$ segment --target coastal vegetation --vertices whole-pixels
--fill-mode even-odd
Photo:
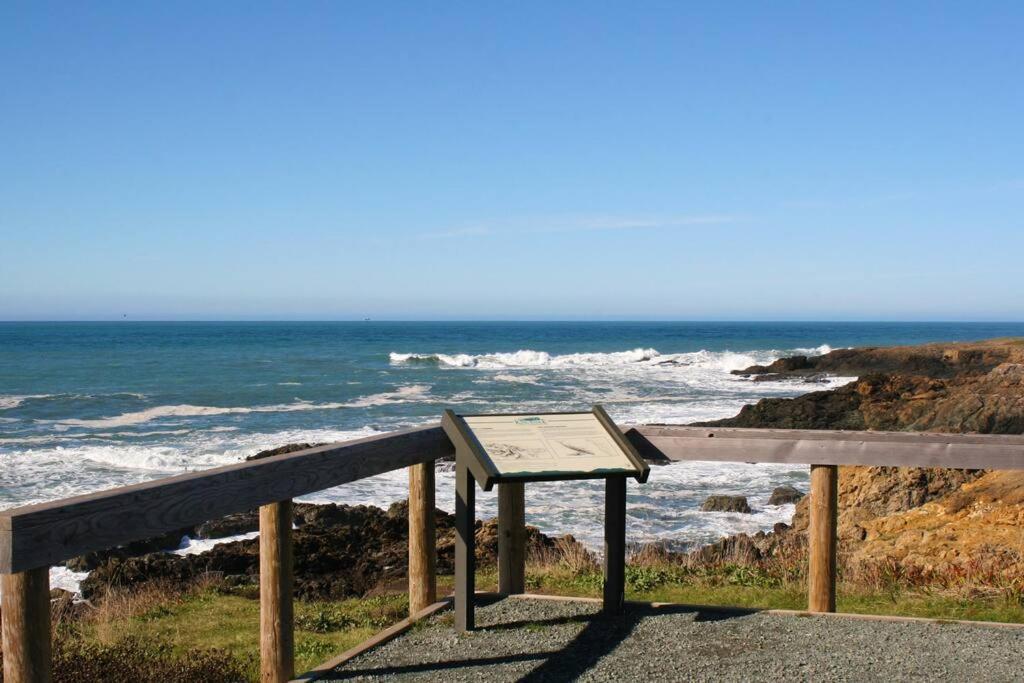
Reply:
[[[112,589],[91,605],[58,599],[53,615],[55,681],[83,682],[112,680],[219,681],[258,680],[259,606],[257,587],[206,579],[194,582],[188,587],[157,581],[127,589]],[[845,566],[839,586],[838,611],[851,613],[1024,623],[1024,585],[982,572],[908,572],[895,562],[854,571]],[[627,599],[728,607],[803,610],[807,605],[802,557],[764,562],[695,562],[648,547],[633,555],[627,568]],[[407,615],[408,599],[403,586],[395,585],[369,596],[336,600],[297,600],[295,604],[296,671],[304,671],[351,647]],[[530,593],[600,598],[602,576],[593,556],[574,543],[563,540],[530,555],[525,582]],[[477,572],[478,589],[492,591],[497,589],[497,569],[492,562]],[[440,576],[439,593],[451,592],[451,576]]]

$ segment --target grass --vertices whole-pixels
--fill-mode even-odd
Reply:
[[[806,585],[800,576],[780,576],[767,569],[742,564],[711,567],[641,565],[627,565],[626,580],[626,596],[628,600],[769,609],[805,610],[807,606]],[[940,583],[923,584],[907,583],[880,586],[851,581],[840,581],[837,590],[837,612],[944,619],[1024,623],[1024,600],[1016,586],[944,585]],[[549,565],[528,567],[526,579],[527,591],[564,596],[601,597],[602,573],[596,568],[581,570]],[[478,588],[494,590],[497,577],[491,572],[484,572],[478,578]]]
[[[179,595],[156,586],[129,594],[111,595],[95,612],[79,620],[60,622],[56,627],[57,640],[92,647],[116,649],[129,637],[139,642],[163,647],[169,657],[185,661],[202,652],[226,654],[249,681],[258,679],[259,627],[259,601],[252,596],[226,593],[212,586],[201,586]],[[405,593],[333,602],[295,602],[295,668],[299,674],[363,641],[375,633],[407,616],[408,602]]]
[[[74,619],[55,613],[55,681],[70,680],[80,683],[105,680],[159,679],[164,683],[189,680],[228,681],[258,679],[259,603],[254,588],[228,589],[211,582],[184,592],[155,584],[130,592],[112,592],[97,607]],[[882,566],[848,575],[839,585],[838,611],[854,613],[1024,623],[1024,592],[1018,579],[1006,582],[994,573],[943,575],[915,573]],[[627,567],[627,598],[633,600],[741,607],[805,610],[806,592],[799,561],[777,564],[724,563],[710,566],[668,562],[656,556],[635,557]],[[296,673],[303,672],[346,650],[407,615],[408,603],[404,592],[332,602],[295,602],[295,637]],[[544,557],[533,557],[527,568],[526,587],[529,592],[566,596],[599,597],[602,589],[601,571],[592,558],[564,548]],[[497,590],[496,568],[482,567],[477,576],[478,590]],[[441,576],[438,582],[439,595],[451,593],[453,577]],[[543,625],[526,625],[527,630],[542,629]]]

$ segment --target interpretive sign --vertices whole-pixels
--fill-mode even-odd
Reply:
[[[525,536],[523,484],[527,482],[605,478],[604,611],[613,614],[622,613],[624,602],[625,570],[626,478],[646,482],[650,468],[600,405],[588,412],[515,414],[460,415],[446,409],[441,423],[456,451],[456,487],[455,518],[456,534],[455,623],[457,630],[468,631],[474,628],[475,564],[475,491],[477,482],[485,491],[499,484],[499,587],[503,593],[523,592]]]
[[[611,475],[627,475],[643,483],[649,474],[649,467],[601,407],[596,405],[591,411],[575,413],[499,414],[461,416],[447,410],[442,423],[457,451],[463,451],[471,460],[469,465],[480,485],[487,491],[497,482],[513,480],[522,482],[567,479],[602,478]]]

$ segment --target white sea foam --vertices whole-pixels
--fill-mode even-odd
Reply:
[[[427,400],[434,400],[429,395],[431,386],[419,384],[398,387],[395,391],[379,393],[359,398],[340,405],[351,408],[363,408],[383,405],[416,402],[421,402]]]
[[[581,353],[558,355],[552,355],[546,352],[525,349],[510,353],[500,353],[473,355],[469,354],[441,354],[399,353],[393,352],[389,354],[390,361],[395,364],[419,362],[459,368],[494,369],[515,368],[551,368],[593,365],[617,365],[625,363],[637,363],[651,360],[659,355],[658,350],[638,348],[629,351],[606,353]]]
[[[500,373],[494,375],[491,379],[494,381],[528,384],[536,384],[541,381],[541,377],[539,375],[531,374],[523,374],[517,375],[504,373]]]
[[[15,408],[19,406],[27,400],[38,399],[45,399],[53,397],[53,395],[47,394],[37,394],[33,395],[0,395],[0,410],[5,410]]]
[[[65,590],[77,595],[79,591],[80,582],[88,576],[88,572],[75,572],[63,566],[56,566],[50,568],[50,588]]]
[[[89,400],[98,398],[98,395],[88,394],[30,394],[28,395],[0,395],[0,410],[5,410],[19,407],[27,401],[36,400],[40,401],[47,400]],[[103,397],[122,398],[126,397],[140,399],[146,398],[145,394],[134,392],[117,392],[115,393],[102,395]]]
[[[194,539],[188,536],[183,537],[178,548],[169,552],[176,555],[183,556],[198,554],[209,551],[217,545],[256,538],[260,534],[257,532],[251,532],[247,533],[212,539]]]
[[[331,410],[345,408],[364,408],[380,405],[421,401],[427,398],[431,386],[419,384],[399,387],[394,392],[383,392],[345,402],[318,403],[297,399],[294,403],[259,406],[234,407],[200,406],[187,404],[158,406],[139,411],[130,412],[115,416],[91,419],[69,418],[52,422],[64,427],[103,428],[123,427],[140,424],[164,418],[191,417],[202,417],[235,414],[266,413],[278,413],[302,411]]]
[[[396,365],[422,363],[454,368],[469,368],[483,370],[496,370],[526,368],[581,368],[592,367],[603,368],[620,366],[637,367],[691,366],[711,368],[728,371],[769,362],[785,355],[821,355],[832,350],[827,344],[812,348],[800,348],[787,350],[723,351],[702,350],[694,352],[663,354],[656,349],[639,347],[631,350],[603,353],[578,353],[554,355],[544,351],[525,349],[510,353],[502,352],[483,354],[407,353],[393,352],[389,354],[390,362]],[[501,380],[509,381],[509,375],[500,375]]]
[[[0,489],[6,493],[0,501],[0,509],[89,493],[180,473],[236,463],[257,452],[291,443],[327,443],[345,441],[376,435],[379,431],[369,428],[350,430],[321,428],[287,430],[271,433],[241,433],[212,430],[198,432],[173,444],[151,445],[119,442],[62,447],[30,447],[0,453]]]
[[[186,404],[158,406],[140,411],[131,412],[111,417],[92,419],[67,419],[56,421],[65,426],[77,426],[91,428],[102,428],[119,427],[139,424],[166,417],[189,417],[234,414],[262,413],[325,410],[347,407],[346,403],[316,403],[300,400],[293,403],[262,406],[242,407],[229,407],[199,406]]]

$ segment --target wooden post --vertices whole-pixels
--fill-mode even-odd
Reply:
[[[836,612],[836,564],[837,542],[838,490],[838,467],[830,465],[811,465],[809,532],[808,607],[811,612]]]
[[[292,525],[293,514],[292,500],[260,506],[260,637],[261,683],[285,683],[294,676],[293,587]]]
[[[0,577],[0,588],[2,592],[2,634],[4,674],[3,680],[9,683],[49,683],[51,679],[51,644],[50,619],[49,567],[42,567]]]
[[[475,577],[475,479],[465,463],[456,463],[456,542],[455,565],[455,626],[458,631],[472,631],[475,625],[474,611]]]
[[[525,545],[526,541],[525,520],[525,499],[524,484],[512,482],[498,484],[498,571],[499,593],[506,595],[525,593]]]
[[[409,498],[408,513],[409,535],[409,564],[408,573],[409,607],[411,617],[436,601],[436,528],[435,505],[435,462],[430,462],[409,466]]]
[[[603,610],[609,614],[621,614],[624,608],[625,570],[626,485],[626,476],[608,476],[606,482],[604,557]]]

